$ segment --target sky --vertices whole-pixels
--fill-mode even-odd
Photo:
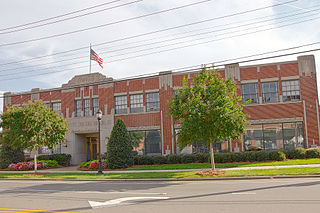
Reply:
[[[320,2],[316,0],[188,0],[181,1],[163,0],[69,0],[62,1],[50,0],[35,0],[31,1],[12,0],[1,2],[0,13],[1,22],[0,27],[0,93],[7,91],[16,92],[29,91],[33,88],[41,88],[45,89],[59,87],[70,80],[74,75],[85,74],[89,72],[89,47],[91,42],[94,51],[104,60],[103,69],[99,67],[96,62],[92,61],[92,72],[100,72],[108,77],[118,79],[147,74],[210,63],[304,45],[313,43],[320,42],[320,31],[316,30],[320,27]],[[320,47],[319,43],[300,48],[256,57],[261,57],[316,49]],[[253,62],[257,64],[281,61],[296,60],[298,55]],[[320,52],[312,52],[299,55],[314,54],[316,58],[317,70],[320,70]],[[61,15],[91,7],[95,7],[65,16]],[[62,54],[57,53],[73,50],[79,48],[83,49]],[[61,17],[41,22],[41,20],[57,16]],[[0,113],[2,109],[2,98],[0,98]],[[238,62],[240,60],[233,60],[226,63]],[[34,21],[35,24],[25,25]],[[24,27],[11,28],[19,25]],[[90,30],[83,29],[94,28]]]

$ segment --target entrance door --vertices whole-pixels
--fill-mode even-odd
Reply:
[[[95,137],[87,137],[87,158],[88,162],[90,160],[94,160],[98,158],[99,147],[98,144],[98,139]]]

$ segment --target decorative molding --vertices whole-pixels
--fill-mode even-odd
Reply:
[[[145,93],[152,93],[159,92],[159,89],[153,89],[149,90],[145,90]]]
[[[228,79],[230,78],[232,81],[238,80],[238,81],[242,80],[240,78],[240,68],[238,63],[235,64],[230,64],[225,66],[225,78]]]
[[[74,89],[63,89],[62,88],[61,93],[68,93],[75,92],[76,91],[75,87]]]
[[[259,80],[262,82],[272,82],[277,81],[280,79],[277,77],[273,77],[275,78],[267,78]]]
[[[63,84],[61,88],[65,88],[77,86],[82,86],[95,83],[106,82],[113,82],[113,80],[112,78],[108,78],[104,75],[100,73],[89,73],[91,74],[78,75],[74,76],[71,80],[69,80],[67,84]]]
[[[252,80],[242,80],[241,83],[242,84],[257,83],[258,83],[258,79],[254,79]]]
[[[138,127],[127,127],[127,130],[130,131],[138,131],[153,130],[160,130],[160,126],[142,126]]]
[[[114,86],[114,83],[108,83],[104,84],[98,85],[98,89],[106,88],[110,88]]]
[[[114,93],[114,96],[126,96],[127,94],[127,92],[123,92],[119,93]]]
[[[288,118],[272,119],[266,119],[252,120],[248,120],[248,121],[251,125],[254,124],[263,124],[278,123],[295,122],[299,122],[303,121],[303,118],[301,117],[297,117],[293,118]]]
[[[129,95],[142,94],[143,94],[143,93],[142,89],[141,91],[131,91],[130,90]]]
[[[288,76],[284,77],[281,77],[282,82],[283,81],[290,80],[299,80],[300,77],[298,76]]]

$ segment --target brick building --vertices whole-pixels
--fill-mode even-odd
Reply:
[[[75,76],[67,83],[58,88],[42,90],[33,88],[30,92],[12,93],[5,93],[4,104],[4,110],[9,106],[19,106],[30,100],[36,100],[41,99],[47,106],[60,113],[68,122],[70,129],[66,141],[58,148],[64,153],[70,153],[72,157],[72,163],[77,164],[83,161],[96,158],[98,150],[98,126],[96,117],[94,116],[98,109],[102,110],[103,114],[101,126],[102,153],[106,151],[106,144],[116,118],[122,118],[126,124],[132,138],[134,149],[140,154],[159,154],[163,155],[180,152],[176,147],[176,139],[173,135],[179,130],[179,124],[174,124],[168,113],[167,103],[171,98],[175,90],[181,88],[183,77],[191,80],[196,73],[174,72],[167,71],[153,76],[123,80],[114,80],[99,73],[95,73]],[[319,145],[320,138],[318,98],[315,63],[314,56],[299,56],[296,61],[254,65],[242,67],[237,64],[228,65],[219,70],[222,77],[232,79],[238,86],[238,90],[244,100],[251,99],[251,103],[246,106],[243,111],[249,115],[250,125],[247,129],[247,135],[242,137],[242,141],[223,141],[215,146],[218,151],[227,151],[236,152],[251,149],[263,149],[267,150],[280,149],[288,149],[294,147],[311,147]],[[205,150],[206,147],[195,144],[184,149],[185,153],[197,150]]]

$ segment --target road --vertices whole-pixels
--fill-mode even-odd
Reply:
[[[320,212],[320,179],[314,178],[307,178],[303,179],[278,179],[256,180],[203,181],[189,182],[178,181],[172,182],[152,182],[148,181],[140,182],[131,181],[115,182],[107,181],[103,182],[71,181],[20,181],[0,180],[0,212],[46,212],[50,211],[73,212],[110,212],[114,213],[123,212],[155,213],[159,212],[174,213],[182,212],[184,213],[193,212],[197,213],[204,212],[231,212],[236,213],[249,212],[270,213],[279,212],[283,213],[288,212],[292,213],[297,212]]]

